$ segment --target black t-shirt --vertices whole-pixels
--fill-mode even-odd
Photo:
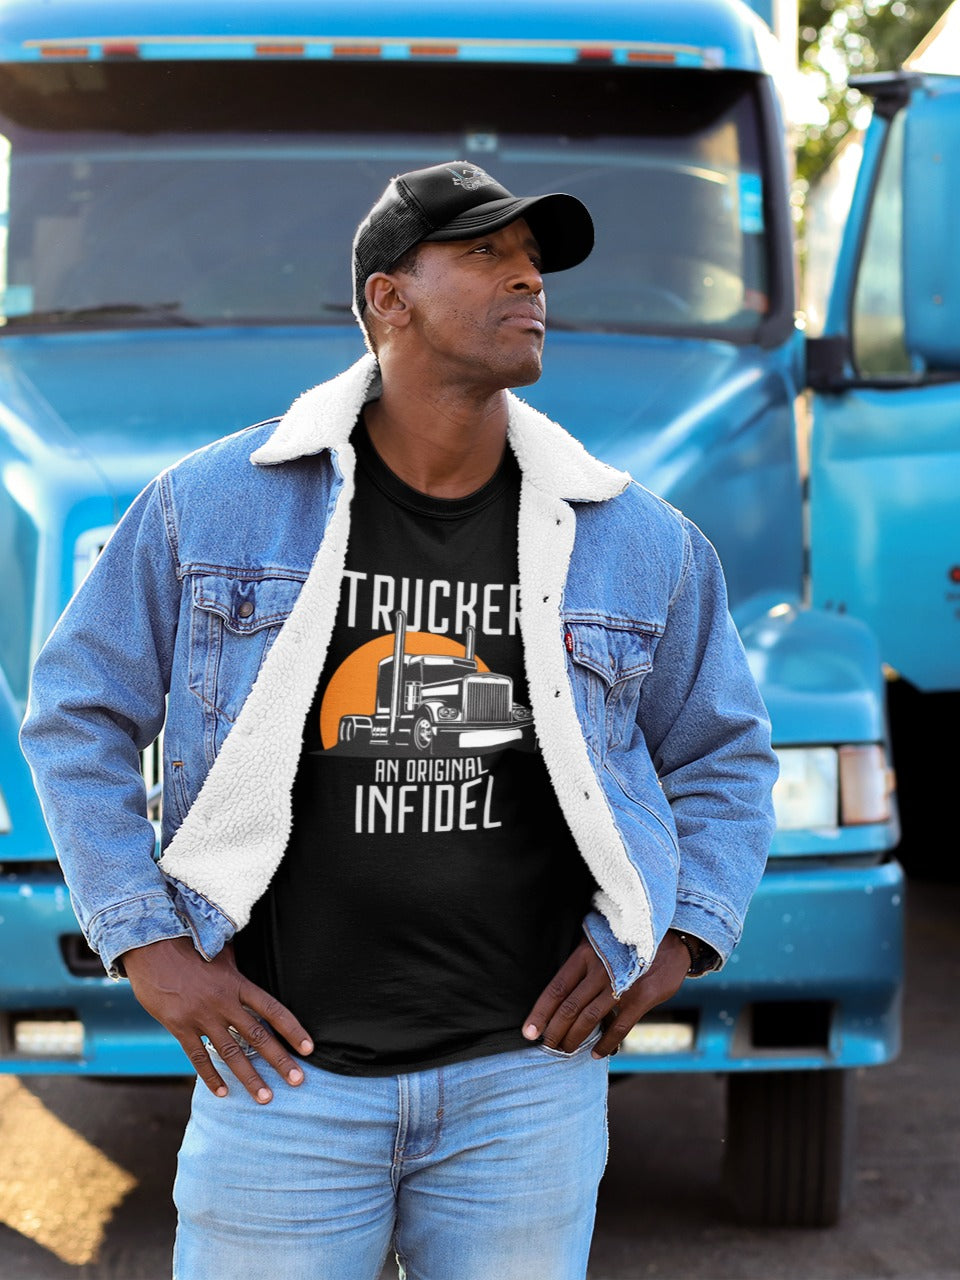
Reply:
[[[595,885],[571,838],[548,779],[528,706],[520,636],[516,544],[520,474],[509,450],[495,476],[475,494],[454,500],[435,499],[407,487],[378,457],[361,422],[354,434],[359,463],[342,593],[329,653],[307,723],[294,793],[292,833],[284,860],[236,944],[240,968],[294,1011],[315,1038],[314,1064],[344,1074],[375,1075],[414,1070],[521,1047],[521,1023],[537,996],[575,946]]]

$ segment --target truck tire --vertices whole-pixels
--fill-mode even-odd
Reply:
[[[769,1226],[832,1226],[838,1221],[848,1197],[853,1173],[856,1099],[854,1074],[848,1070],[808,1070],[730,1074],[727,1085],[727,1128],[724,1183],[739,1218],[748,1225]]]
[[[421,754],[429,755],[433,753],[435,740],[435,729],[429,714],[421,713],[415,720],[412,731],[412,741],[417,751]]]

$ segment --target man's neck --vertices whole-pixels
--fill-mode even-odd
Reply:
[[[380,399],[367,404],[364,415],[371,441],[385,464],[411,488],[434,497],[447,498],[463,497],[478,490],[497,472],[506,443],[508,412],[505,391],[484,392],[403,386],[386,382]]]

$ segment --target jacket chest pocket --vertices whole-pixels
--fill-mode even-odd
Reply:
[[[650,671],[659,634],[653,626],[642,628],[635,625],[589,622],[568,619],[564,625],[564,639],[575,700],[581,723],[601,758],[609,751],[629,742],[632,735],[640,689],[644,676]]]
[[[241,709],[278,632],[292,610],[303,583],[298,579],[283,577],[239,577],[213,574],[193,576],[189,664],[189,686],[204,706],[209,750],[215,754]]]

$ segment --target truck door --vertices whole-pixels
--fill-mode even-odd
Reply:
[[[808,379],[813,390],[810,465],[811,590],[816,606],[852,613],[869,623],[879,638],[883,660],[915,691],[960,690],[960,244],[960,77],[900,74],[860,78],[856,86],[874,95],[876,104],[837,268],[823,339],[809,343]]]

